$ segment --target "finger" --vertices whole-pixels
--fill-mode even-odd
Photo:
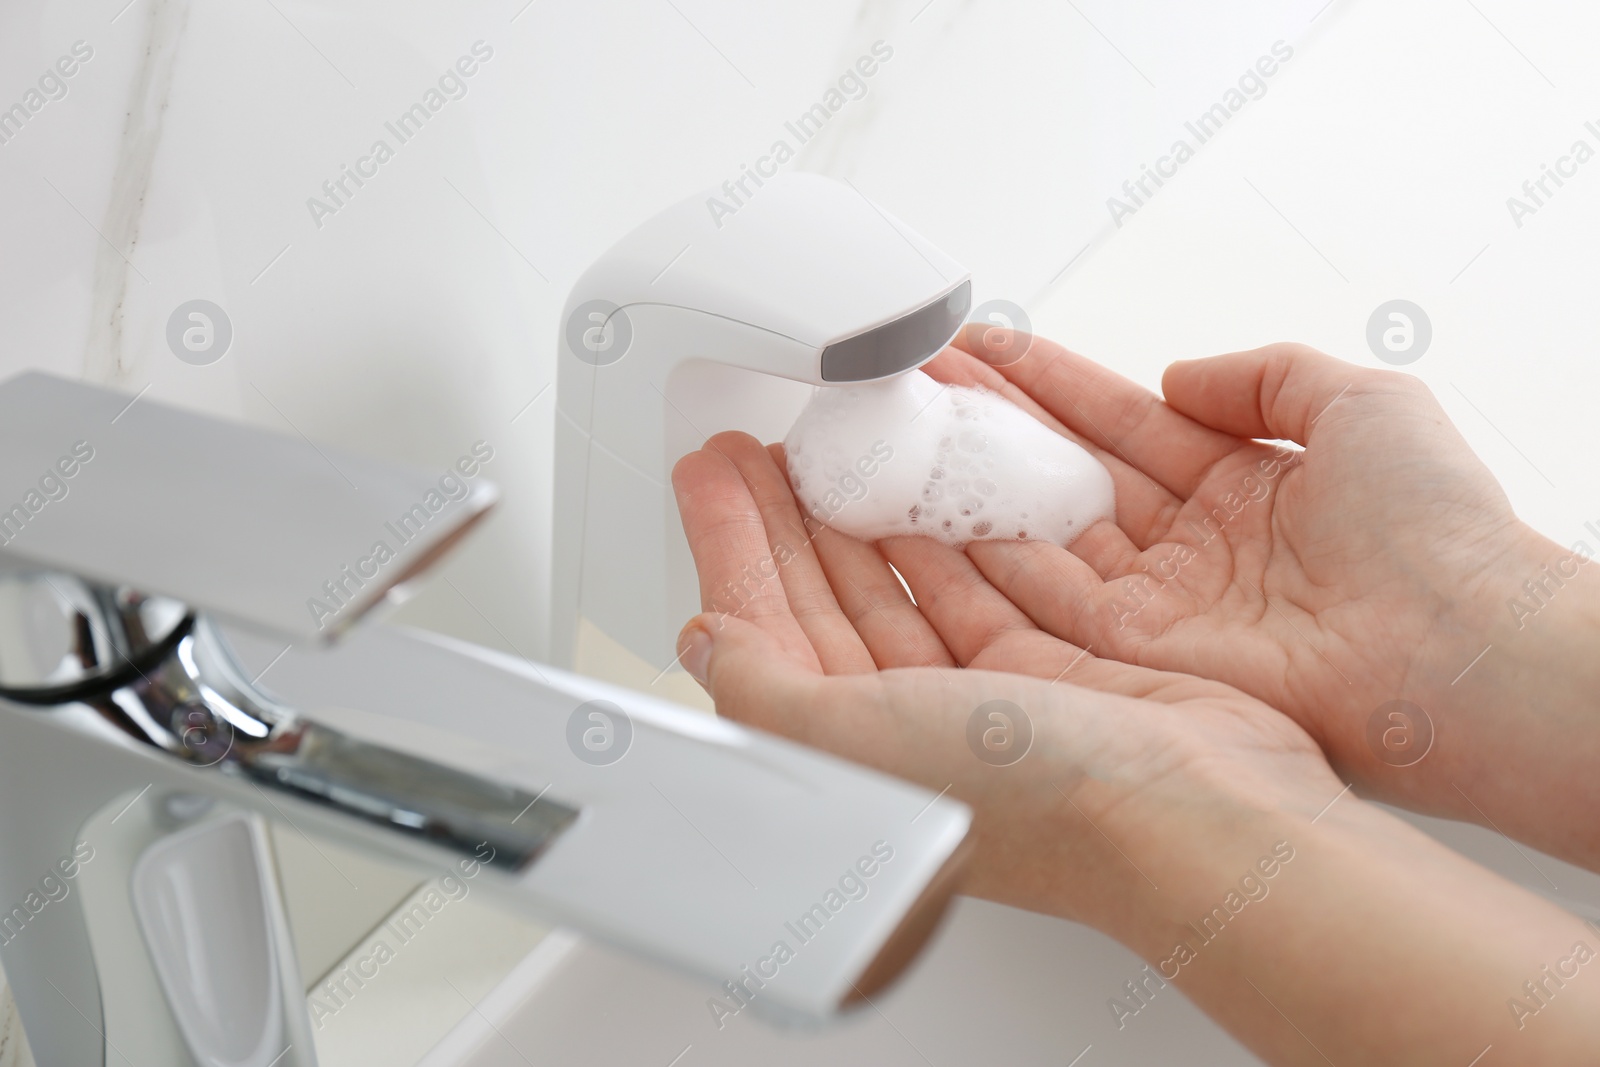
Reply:
[[[728,432],[712,436],[706,447],[722,453],[737,467],[761,516],[788,608],[811,643],[826,674],[853,673],[874,670],[875,665],[859,635],[839,606],[818,558],[785,473],[768,449],[746,433]]]
[[[738,618],[700,615],[679,636],[679,658],[712,694],[719,715],[879,769],[937,790],[973,799],[969,783],[989,769],[974,759],[965,741],[966,719],[981,700],[1005,697],[1032,704],[1037,683],[1006,675],[977,676],[958,671],[911,670],[831,677],[809,672],[785,659],[769,633]]]
[[[1171,364],[1164,374],[1163,389],[1171,405],[1199,422],[1239,437],[1289,440],[1306,445],[1319,419],[1337,404],[1373,409],[1373,397],[1393,396],[1409,408],[1415,401],[1409,376],[1357,367],[1298,344],[1276,344],[1254,350]]]
[[[769,545],[764,522],[745,481],[731,460],[715,450],[703,449],[683,457],[672,471],[672,482],[698,576],[703,611],[745,618],[769,633],[787,656],[814,671],[822,668],[815,649],[790,610],[781,583],[777,579],[778,565]]]
[[[787,660],[771,633],[744,620],[707,614],[690,621],[678,638],[679,659],[712,695],[719,715],[940,790],[948,789],[982,765],[973,761],[964,741],[964,721],[974,703],[969,699],[952,699],[951,683],[935,671],[917,670],[825,677]],[[1008,687],[1003,678],[986,686],[1004,695]],[[1010,688],[1023,690],[1022,679],[1015,679]],[[941,672],[959,680],[961,671]],[[958,785],[954,792],[965,795],[968,790]]]
[[[1075,555],[1043,542],[994,542],[969,545],[968,554],[985,578],[1043,632],[1104,657],[1134,662],[1151,635],[1164,632],[1176,621],[1195,611],[1194,597],[1180,582],[1160,579],[1161,574],[1173,574],[1172,554],[1179,546],[1164,545],[1148,551],[1116,581],[1104,581]],[[1093,679],[1077,683],[1098,687]]]
[[[962,552],[926,537],[906,536],[885,539],[878,544],[887,559],[907,581],[917,606],[959,664],[966,667],[981,651],[1006,637],[1011,631],[1036,631],[1030,619],[1000,594]]]
[[[998,671],[1036,678],[1050,682],[1066,679],[1080,685],[1095,658],[1085,650],[1037,629],[1007,631],[972,658],[966,665],[967,670]]]
[[[971,355],[957,349],[947,349],[922,368],[933,378],[946,384],[981,387],[998,393],[1058,433],[1089,451],[1110,473],[1114,483],[1116,520],[1136,543],[1144,547],[1159,540],[1183,502],[1145,474],[1135,469],[1114,453],[1107,451],[1065,425],[1026,393]]]
[[[1101,521],[1093,524],[1065,549],[1079,559],[1097,574],[1103,582],[1124,576],[1137,567],[1141,550],[1118,524],[1108,521]]]
[[[999,374],[1028,394],[1065,425],[1101,449],[1112,451],[1131,468],[1141,471],[1182,500],[1191,496],[1212,465],[1240,446],[1236,438],[1195,421],[1165,403],[1158,395],[1048,339],[1007,331],[974,323],[955,339],[954,345],[993,365]]]
[[[1056,681],[1068,676],[1077,681],[1092,660],[1079,646],[1040,629],[977,569],[973,561],[952,549],[924,538],[897,538],[882,544],[898,568],[902,568],[922,610],[964,668],[1002,671]],[[1075,583],[1065,592],[1068,597],[1100,590],[1099,580],[1087,566],[1064,550],[1044,542],[995,542],[981,543],[997,550],[1013,549],[1024,554],[1049,551],[1076,567]]]
[[[1191,676],[1156,670],[1096,655],[1093,646],[1081,647],[1039,631],[1014,631],[1006,639],[984,650],[968,665],[969,669],[1004,672],[1034,677],[1072,689],[1086,690],[1165,702],[1175,702],[1201,695],[1215,695],[1230,689],[1221,683],[1211,683]]]
[[[825,527],[813,527],[812,543],[842,612],[853,626],[878,669],[925,666],[948,667],[956,664],[937,633],[911,600],[897,575],[875,546]],[[782,445],[768,446],[776,459],[782,455]]]
[[[718,714],[819,747],[836,750],[840,725],[829,720],[842,712],[852,715],[858,731],[870,731],[867,700],[840,709],[840,701],[823,699],[827,686],[835,682],[862,681],[871,676],[828,680],[818,671],[793,662],[769,628],[739,617],[707,613],[690,620],[678,637],[679,662],[712,694]]]
[[[1093,643],[1086,614],[1094,612],[1103,595],[1104,581],[1087,562],[1067,550],[1046,542],[994,541],[972,543],[966,553],[985,580],[1041,629],[1059,639],[1085,646]]]

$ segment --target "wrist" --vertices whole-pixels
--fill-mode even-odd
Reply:
[[[1438,638],[1414,671],[1408,698],[1423,709],[1433,736],[1433,751],[1412,767],[1381,767],[1380,777],[1412,806],[1481,824],[1492,822],[1513,836],[1591,867],[1600,863],[1600,830],[1562,825],[1548,816],[1554,810],[1595,810],[1600,803],[1600,783],[1591,771],[1600,757],[1600,559],[1600,536],[1562,546],[1521,526],[1438,627]]]
[[[1104,930],[1148,962],[1165,981],[1172,981],[1226,929],[1255,912],[1284,880],[1302,854],[1307,839],[1308,819],[1287,817],[1283,812],[1241,812],[1239,819],[1204,833],[1188,834],[1181,843],[1174,841],[1159,859],[1151,859],[1148,870],[1156,885],[1145,885],[1137,898],[1142,906],[1120,916],[1118,928]]]
[[[1489,1043],[1516,1053],[1517,1062],[1578,1062],[1576,1050],[1594,1047],[1600,999],[1594,987],[1570,988],[1556,1011],[1544,1013],[1542,1002],[1527,1001],[1541,1011],[1539,1032],[1525,1034],[1507,999],[1580,940],[1591,943],[1592,932],[1580,921],[1527,891],[1486,872],[1387,812],[1346,795],[1319,817],[1283,811],[1275,853],[1290,856],[1270,878],[1237,876],[1188,893],[1165,931],[1151,923],[1148,940],[1131,944],[1150,964],[1118,998],[1125,1012],[1139,1013],[1148,994],[1171,982],[1269,1062],[1467,1063]],[[1424,989],[1437,1010],[1397,1013],[1391,1007]]]
[[[1293,864],[1308,833],[1342,807],[1341,823],[1355,817],[1353,811],[1376,811],[1347,792],[1331,771],[1269,781],[1229,767],[1219,776],[1207,770],[1166,779],[1134,796],[1107,804],[1105,796],[1078,796],[1073,802],[1095,825],[1090,831],[1117,845],[1104,859],[1101,870],[1112,875],[1100,897],[1105,906],[1097,915],[1077,916],[1154,963],[1171,956],[1178,945],[1207,942],[1228,921],[1268,895],[1279,876]]]

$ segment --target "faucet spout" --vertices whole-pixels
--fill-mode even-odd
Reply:
[[[137,702],[144,712],[138,720],[162,725],[156,736],[144,738],[192,764],[243,777],[266,790],[285,794],[464,855],[479,856],[485,843],[492,849],[490,862],[514,873],[535,860],[578,816],[578,809],[554,798],[463,771],[349,735],[285,707],[263,692],[240,668],[220,630],[201,616],[153,675],[95,703],[104,714],[125,716],[128,703]]]
[[[0,910],[0,956],[40,1063],[100,1064],[115,1035],[105,1026],[124,991],[101,976],[82,893],[54,894],[46,909],[36,885],[95,835],[118,856],[155,848],[117,819],[141,797],[212,799],[430,875],[446,864],[479,863],[478,885],[504,907],[721,983],[770,953],[792,922],[828,922],[765,988],[754,1011],[814,1025],[835,1018],[905,967],[954,893],[972,816],[965,806],[907,783],[658,699],[475,646],[377,624],[345,636],[350,623],[432,560],[488,509],[492,486],[447,502],[426,476],[341,452],[31,373],[0,383],[0,484],[22,483],[44,469],[75,478],[70,500],[0,525]],[[206,936],[191,923],[159,923],[164,960],[187,960],[184,938]],[[839,878],[872,869],[872,892],[833,914]],[[388,554],[369,549],[403,515],[410,531]],[[173,848],[166,870],[218,871]],[[288,955],[274,973],[292,976],[292,943],[274,933],[266,940]],[[321,583],[338,619],[306,608]],[[241,831],[233,838],[239,856],[264,854]],[[257,637],[290,647],[251,659]],[[283,923],[238,921],[236,931],[280,930]],[[381,556],[380,573],[346,561]]]

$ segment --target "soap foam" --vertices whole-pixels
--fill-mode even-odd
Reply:
[[[917,533],[957,546],[976,540],[1046,540],[1065,546],[1096,521],[1114,515],[1114,490],[1109,472],[1092,455],[995,392],[978,387],[944,386],[918,370],[883,381],[854,386],[818,387],[785,439],[789,480],[805,512],[841,532],[866,541]]]

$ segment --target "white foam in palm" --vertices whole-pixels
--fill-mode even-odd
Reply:
[[[818,388],[785,439],[789,479],[805,512],[830,526],[865,541],[906,534],[928,535],[953,546],[984,539],[1046,540],[1065,546],[1095,522],[1115,514],[1111,475],[1092,455],[995,392],[980,388],[942,385],[918,370],[888,380],[863,385]]]

